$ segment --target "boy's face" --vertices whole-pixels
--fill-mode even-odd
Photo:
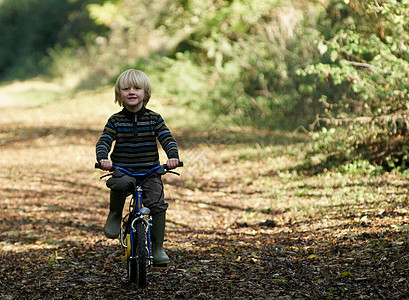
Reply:
[[[121,98],[124,105],[128,110],[132,112],[136,112],[140,109],[141,109],[143,105],[143,101],[145,94],[144,89],[138,87],[132,86],[126,86],[121,89]]]

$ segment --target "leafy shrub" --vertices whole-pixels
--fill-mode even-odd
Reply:
[[[365,175],[369,176],[378,175],[382,173],[383,171],[382,167],[375,165],[371,164],[369,161],[365,160],[358,160],[341,166],[339,167],[340,171],[345,174],[356,175]]]
[[[136,66],[140,69],[147,73],[155,91],[155,95],[168,98],[173,102],[183,106],[195,109],[202,109],[203,99],[207,99],[208,79],[205,69],[200,66],[193,63],[188,53],[178,53],[176,58],[162,57],[158,55],[154,55],[148,58],[141,59],[137,61]]]
[[[320,61],[299,70],[298,75],[309,85],[313,87],[307,94],[315,103],[322,103],[314,126],[331,128],[336,128],[335,139],[331,140],[323,134],[321,138],[326,141],[326,149],[319,149],[327,154],[327,160],[343,162],[350,162],[361,159],[383,166],[388,169],[408,163],[409,121],[408,101],[409,95],[409,71],[408,67],[409,55],[409,1],[341,1],[333,0],[328,7],[325,15],[321,21],[323,38],[316,43],[321,55]]]
[[[303,7],[304,11],[293,3],[269,2],[261,1],[243,1],[221,2],[220,7],[215,6],[210,12],[200,16],[203,20],[202,25],[197,27],[183,43],[183,49],[189,49],[195,51],[193,55],[199,63],[205,62],[208,66],[208,74],[212,74],[209,86],[208,99],[205,103],[205,107],[216,114],[223,114],[235,116],[236,122],[267,127],[285,126],[290,124],[295,127],[294,122],[303,122],[306,113],[299,108],[307,109],[308,105],[303,102],[297,89],[295,78],[295,71],[314,55],[315,51],[311,46],[310,41],[316,33],[311,27],[303,26],[312,19],[307,19],[307,14],[314,15],[314,9],[312,5]]]

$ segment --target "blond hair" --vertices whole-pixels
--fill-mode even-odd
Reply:
[[[121,89],[128,87],[138,87],[144,89],[145,94],[143,101],[143,106],[146,106],[150,99],[151,95],[151,86],[148,78],[144,72],[134,69],[130,69],[123,72],[118,78],[116,82],[115,89],[115,103],[117,103],[121,106],[123,106],[121,95]]]

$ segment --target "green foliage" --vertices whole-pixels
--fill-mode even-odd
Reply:
[[[287,118],[294,114],[290,123],[301,116],[296,109],[305,104],[299,102],[299,96],[294,79],[296,71],[314,52],[308,42],[315,33],[311,28],[296,30],[307,21],[304,14],[291,3],[287,6],[277,1],[233,1],[231,2],[219,2],[201,14],[202,23],[192,29],[192,33],[183,41],[179,45],[176,51],[190,51],[197,62],[208,66],[208,72],[211,76],[207,99],[204,103],[206,108],[217,114],[235,115],[237,122],[261,126],[274,127],[287,122]],[[308,7],[312,12],[313,7]]]
[[[186,1],[142,1],[136,6],[132,5],[132,0],[106,2],[101,5],[91,4],[86,7],[97,24],[102,24],[110,28],[110,36],[106,39],[99,37],[86,46],[84,51],[75,50],[75,57],[84,68],[89,68],[89,79],[106,83],[101,78],[115,78],[126,68],[138,68],[149,73],[150,77],[161,78],[161,86],[165,85],[167,90],[164,94],[172,95],[178,103],[193,108],[202,108],[216,115],[220,114],[234,116],[236,122],[264,127],[295,127],[304,120],[306,110],[312,116],[310,98],[300,99],[295,72],[318,52],[310,42],[313,38],[318,38],[318,33],[312,26],[314,19],[310,17],[319,13],[321,6],[299,4],[295,2],[267,1],[263,0],[207,1],[196,0]],[[64,70],[63,63],[67,61],[65,49],[53,51],[53,70]],[[81,81],[83,85],[89,85],[86,79]]]
[[[365,160],[358,160],[351,163],[344,165],[343,165],[339,168],[342,173],[353,175],[363,175],[372,176],[381,174],[383,172],[383,168],[382,167],[371,164],[369,161]]]
[[[175,104],[196,109],[201,109],[203,104],[203,99],[207,98],[206,94],[208,85],[208,78],[203,67],[193,63],[189,52],[185,53],[177,53],[176,58],[162,57],[157,55],[147,58],[138,60],[136,66],[148,74],[153,87],[152,87],[156,97],[160,96],[166,98],[170,98]]]
[[[315,42],[321,54],[320,61],[299,70],[298,74],[306,83],[314,88],[304,93],[315,102],[322,104],[318,112],[319,116],[314,124],[336,128],[333,138],[321,133],[318,145],[322,145],[325,139],[325,149],[317,146],[317,150],[327,154],[326,159],[332,161],[347,162],[362,159],[381,165],[388,169],[408,163],[408,149],[409,113],[408,109],[409,89],[409,70],[408,66],[409,52],[409,1],[333,1],[330,4],[321,22],[322,26],[323,38]]]
[[[0,2],[0,34],[1,38],[0,57],[0,76],[4,76],[10,73],[9,76],[24,78],[41,73],[47,63],[44,59],[47,55],[47,50],[52,47],[58,44],[64,47],[70,45],[79,45],[83,44],[89,32],[104,33],[104,26],[96,26],[83,9],[85,4],[91,1],[77,1],[61,0],[57,1],[49,0],[37,0],[33,1],[19,0],[4,0]]]

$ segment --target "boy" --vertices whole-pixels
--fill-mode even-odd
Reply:
[[[157,138],[167,155],[168,159],[166,164],[169,169],[177,168],[179,161],[178,148],[175,140],[160,115],[146,108],[151,95],[151,85],[146,75],[139,70],[131,69],[124,72],[118,77],[115,87],[115,100],[123,109],[110,117],[96,146],[97,161],[101,163],[102,169],[110,170],[113,164],[133,172],[144,172],[160,164],[157,143]],[[155,265],[167,265],[171,262],[163,249],[163,244],[165,228],[166,212],[168,205],[164,200],[163,185],[160,176],[153,176],[143,184],[143,204],[151,210],[153,224],[151,229],[152,247],[152,253]],[[104,227],[104,232],[107,237],[113,239],[118,237],[120,230],[123,206],[126,198],[130,193],[135,182],[133,178],[120,172],[114,172],[113,176],[107,181],[107,185],[110,189],[110,208],[106,223]],[[108,155],[115,140],[115,145],[109,160]]]

